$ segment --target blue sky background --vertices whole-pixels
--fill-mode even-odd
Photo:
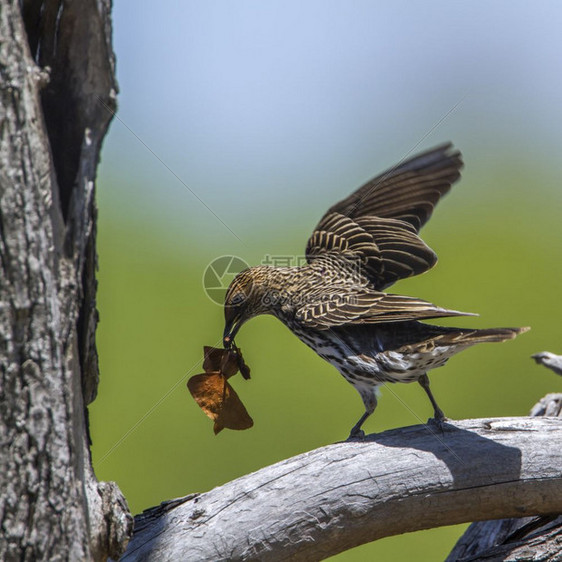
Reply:
[[[451,139],[465,154],[466,174],[484,174],[490,161],[504,160],[505,166],[516,166],[526,159],[543,168],[557,167],[562,137],[561,6],[558,2],[477,1],[467,2],[281,1],[169,1],[156,4],[140,0],[134,3],[117,1],[114,7],[115,47],[120,88],[119,117],[113,124],[103,152],[102,178],[119,176],[123,181],[101,196],[127,199],[131,213],[168,232],[206,229],[206,236],[231,245],[234,253],[239,242],[193,194],[197,196],[249,246],[255,229],[275,230],[287,223],[287,218],[313,220],[304,226],[303,237],[326,207],[376,173],[412,152]],[[181,182],[154,156],[160,157]]]

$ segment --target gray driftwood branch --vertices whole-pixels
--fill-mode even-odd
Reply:
[[[459,540],[447,558],[447,562],[504,561],[521,561],[525,560],[546,561],[560,561],[562,557],[562,515],[551,514],[549,515],[503,519],[473,523]],[[545,395],[531,410],[531,416],[546,416],[562,418],[562,393]],[[536,355],[549,357],[554,354],[542,353]],[[562,495],[562,488],[557,491],[557,495]]]
[[[135,533],[122,560],[319,560],[364,543],[390,535],[470,521],[562,512],[562,418],[496,418],[456,421],[445,424],[443,432],[429,426],[413,426],[369,436],[365,441],[336,443],[281,462],[207,492],[167,502],[137,517]]]

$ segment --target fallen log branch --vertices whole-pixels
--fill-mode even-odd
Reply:
[[[473,523],[459,540],[447,558],[447,562],[468,562],[502,560],[522,560],[529,559],[545,561],[550,560],[559,560],[562,552],[562,515],[547,515],[519,518],[505,519]],[[558,393],[545,395],[531,410],[530,416],[548,416],[562,418],[562,394]],[[562,487],[557,493],[562,496]]]
[[[134,536],[122,560],[251,560],[319,560],[373,540],[406,532],[477,520],[562,513],[562,419],[525,417],[465,420],[446,423],[442,431],[432,426],[418,425],[371,435],[366,440],[336,443],[281,462],[240,478],[203,494],[196,494],[164,503],[137,516]]]

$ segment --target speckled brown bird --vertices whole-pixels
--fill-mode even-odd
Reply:
[[[259,314],[271,314],[280,320],[319,355],[333,365],[360,392],[366,411],[351,430],[350,437],[363,436],[361,426],[377,405],[377,386],[390,382],[419,382],[432,403],[435,420],[439,423],[446,419],[431,393],[427,372],[446,363],[451,356],[475,344],[483,342],[499,342],[511,339],[528,328],[465,329],[435,326],[419,322],[427,319],[471,314],[442,308],[417,298],[385,293],[385,289],[398,280],[425,272],[437,262],[436,254],[418,237],[419,230],[429,219],[436,204],[458,179],[462,165],[461,155],[447,143],[404,161],[368,182],[350,195],[330,208],[317,225],[306,247],[306,265],[295,267],[256,266],[239,273],[230,285],[225,298],[225,319],[224,346],[229,347],[242,324]]]

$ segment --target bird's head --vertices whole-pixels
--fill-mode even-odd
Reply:
[[[223,340],[224,348],[230,348],[236,334],[243,323],[256,316],[268,312],[264,295],[266,290],[267,272],[268,267],[258,266],[244,270],[237,275],[231,283],[226,293],[224,306],[225,320],[225,326]]]

